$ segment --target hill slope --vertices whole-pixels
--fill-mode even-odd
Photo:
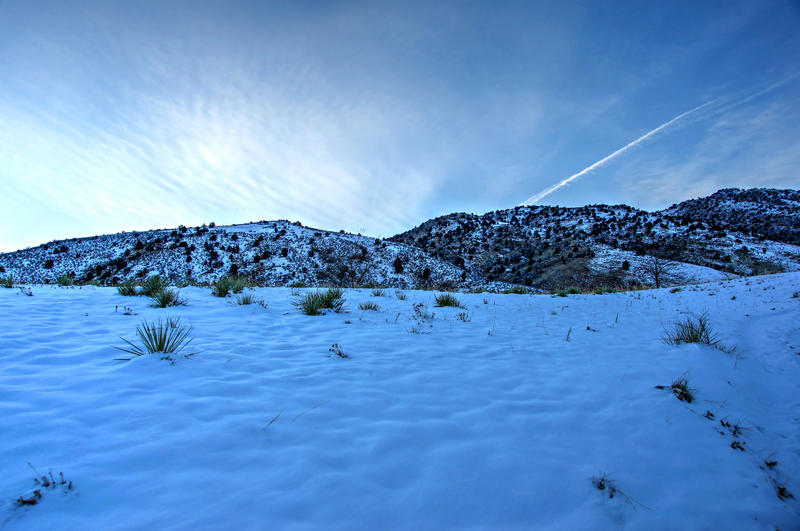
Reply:
[[[540,206],[523,206],[480,215],[457,213],[432,219],[415,228],[396,236],[391,240],[418,246],[437,258],[453,263],[489,280],[545,287],[621,283],[645,279],[648,260],[640,257],[657,257],[671,264],[676,277],[709,274],[706,269],[744,275],[798,269],[800,262],[800,192],[788,190],[747,190],[725,189],[705,198],[688,201],[661,211],[649,212],[622,205],[592,205],[575,208]],[[677,262],[701,267],[680,267]],[[624,268],[626,261],[635,267]]]
[[[442,283],[481,283],[483,279],[471,279],[454,265],[432,257],[415,246],[357,235],[312,229],[286,221],[266,221],[235,226],[208,226],[116,234],[52,242],[35,248],[0,255],[0,266],[21,281],[34,283],[53,282],[59,275],[72,274],[80,281],[96,280],[104,284],[113,284],[125,278],[162,274],[175,281],[208,282],[227,274],[243,275],[262,285],[284,285],[294,282],[313,284],[361,284],[376,282],[404,287],[423,283],[433,278]]]
[[[286,221],[271,221],[229,226],[208,226],[124,233],[51,242],[37,247],[0,255],[0,274],[11,274],[19,281],[31,283],[53,282],[61,275],[73,275],[78,282],[95,281],[111,285],[125,278],[162,274],[177,282],[209,282],[229,273],[243,275],[262,285],[284,285],[294,282],[353,285],[372,283],[402,287],[429,285],[469,288],[521,284],[544,289],[571,286],[590,287],[653,282],[653,265],[666,269],[658,283],[664,285],[725,278],[727,274],[747,275],[800,269],[800,191],[759,189],[748,190],[724,189],[708,197],[686,201],[659,212],[648,212],[623,205],[592,205],[576,208],[540,206],[518,207],[479,215],[456,213],[432,219],[408,231],[384,240],[358,235],[314,229]]]

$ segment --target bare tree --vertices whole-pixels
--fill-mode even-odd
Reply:
[[[642,264],[641,268],[654,284],[656,288],[660,288],[662,284],[672,276],[673,269],[671,263],[665,260],[655,256],[650,256]]]

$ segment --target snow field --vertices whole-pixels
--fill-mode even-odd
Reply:
[[[305,317],[293,305],[289,288],[257,288],[269,306],[235,306],[202,288],[183,289],[190,306],[166,309],[148,308],[148,299],[119,296],[112,288],[34,286],[32,298],[10,289],[0,290],[0,522],[6,529],[101,529],[337,528],[380,529],[507,528],[792,529],[800,522],[797,498],[780,500],[775,485],[800,494],[800,299],[791,296],[800,289],[799,272],[660,290],[562,297],[536,295],[459,294],[467,309],[433,307],[434,293],[407,290],[408,300],[372,296],[370,290],[346,290],[348,312]],[[134,341],[137,323],[175,315],[194,327],[189,351],[197,354],[172,364],[152,355],[121,363],[121,336]],[[738,347],[734,355],[703,345],[669,346],[660,341],[665,325],[705,310],[724,343]],[[28,461],[41,471],[63,472],[74,488],[44,489],[37,505],[18,507],[13,501],[36,488]],[[685,374],[697,398],[689,405],[655,385],[668,385]],[[612,499],[591,482],[605,474],[618,491]],[[376,301],[379,312],[357,310],[359,301]],[[328,351],[335,342],[351,357],[343,359]],[[434,318],[415,317],[414,304],[418,304]]]

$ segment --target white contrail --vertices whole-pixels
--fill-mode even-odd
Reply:
[[[535,203],[550,194],[582,176],[607,163],[633,147],[649,138],[687,116],[715,102],[715,99],[683,113],[652,130],[609,155],[577,173],[559,182],[532,196],[522,203],[522,205],[529,205]]]

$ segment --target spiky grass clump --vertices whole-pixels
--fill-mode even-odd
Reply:
[[[571,287],[567,288],[563,288],[555,290],[551,293],[560,297],[566,297],[573,294],[579,294],[582,292],[576,287]]]
[[[448,293],[445,293],[434,296],[434,302],[436,307],[450,307],[465,308],[461,299],[452,294]]]
[[[292,303],[299,308],[301,312],[307,315],[319,315],[323,310],[330,309],[337,313],[343,311],[345,301],[343,288],[333,287],[322,291],[319,290],[305,294]]]
[[[0,287],[9,288],[9,289],[14,287],[14,280],[12,275],[9,275],[4,277],[0,277]]]
[[[181,354],[193,339],[189,337],[192,330],[192,326],[182,325],[179,318],[168,318],[164,320],[160,319],[156,322],[149,323],[145,321],[137,326],[136,333],[139,340],[139,345],[124,338],[120,338],[127,343],[129,347],[114,347],[132,356],[128,358],[116,358],[127,361],[148,354],[163,354],[165,359],[172,359],[171,355]],[[183,354],[187,358],[195,353]]]
[[[527,287],[523,286],[515,286],[503,292],[506,294],[528,294],[531,292],[530,291]]]
[[[595,294],[602,294],[615,293],[618,291],[615,287],[609,286],[599,286],[593,290],[594,295]]]
[[[212,287],[212,295],[219,297],[226,297],[231,293],[238,294],[243,292],[250,285],[247,281],[241,277],[223,276],[214,283]]]
[[[151,302],[150,306],[157,308],[163,308],[175,306],[187,306],[188,300],[181,296],[177,291],[167,288],[150,295]]]
[[[157,292],[165,290],[168,286],[167,280],[158,275],[147,278],[141,285],[141,290],[138,294],[145,296],[150,297],[157,293]]]
[[[366,301],[359,304],[359,308],[360,310],[371,311],[379,311],[380,309],[379,305],[373,302],[369,301]]]
[[[398,300],[403,301],[407,300],[407,296],[405,292],[401,291],[396,291],[395,295]]]
[[[136,296],[136,282],[132,279],[128,279],[120,283],[117,287],[118,293],[123,296]]]
[[[372,296],[379,297],[385,296],[386,294],[385,290],[382,288],[376,288],[371,291]]]
[[[250,292],[239,294],[234,300],[235,304],[240,306],[245,305],[251,305],[256,304],[266,309],[267,308],[267,304],[263,299],[256,296],[255,293]]]
[[[75,284],[75,277],[69,274],[61,275],[56,278],[56,282],[58,286],[71,286]]]
[[[239,294],[243,292],[248,286],[249,288],[249,283],[244,279],[240,277],[228,277],[230,278],[229,282],[231,291],[235,294]]]
[[[222,298],[222,297],[226,297],[230,294],[232,286],[231,285],[231,277],[224,276],[213,283],[212,287],[212,295]]]
[[[684,320],[673,324],[671,328],[667,329],[661,341],[669,345],[676,345],[692,343],[704,344],[732,354],[736,347],[730,347],[723,344],[716,333],[712,330],[708,316],[709,315],[705,312],[698,316],[691,316]]]

